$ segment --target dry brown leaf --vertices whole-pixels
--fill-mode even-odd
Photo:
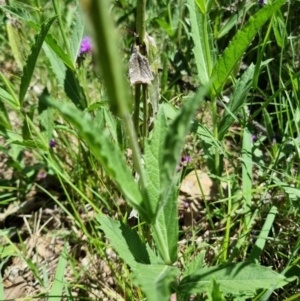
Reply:
[[[27,285],[25,281],[22,276],[17,276],[14,280],[10,287],[5,287],[4,290],[4,296],[5,300],[14,300],[21,297],[24,297],[24,294],[26,286]]]

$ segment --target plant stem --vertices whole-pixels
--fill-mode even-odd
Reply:
[[[139,130],[139,119],[140,101],[140,85],[138,84],[139,85],[135,85],[135,93],[134,98],[135,96],[134,112],[133,117],[134,127],[137,134],[138,136]]]
[[[139,40],[139,44],[143,46],[144,44],[146,31],[146,27],[145,23],[146,19],[146,0],[137,0],[137,6],[136,25],[136,31],[138,35]]]
[[[146,84],[144,84],[142,85],[142,89],[143,107],[143,136],[146,137],[148,136],[148,116],[149,114],[148,109],[147,92],[148,89]]]

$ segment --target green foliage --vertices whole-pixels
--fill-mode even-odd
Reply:
[[[66,244],[59,258],[59,260],[55,274],[54,282],[53,283],[51,289],[49,293],[49,299],[52,300],[60,300],[65,286],[65,275],[64,277],[66,267],[68,262],[67,259],[67,244]]]
[[[23,74],[21,80],[19,96],[19,103],[22,105],[30,83],[33,73],[39,54],[42,45],[50,27],[56,18],[57,17],[52,17],[46,22],[41,26],[41,29],[35,39],[35,42],[32,47],[30,55],[28,57],[23,69]]]
[[[223,140],[224,136],[227,132],[232,123],[237,120],[237,114],[244,105],[246,101],[247,95],[252,86],[252,82],[254,71],[254,66],[250,65],[249,67],[237,82],[235,86],[234,91],[227,106],[226,107],[223,115],[218,125],[218,137],[220,141]]]
[[[278,298],[295,299],[300,274],[298,266],[300,245],[298,235],[300,174],[298,170],[299,154],[299,69],[297,30],[299,26],[295,2],[274,0],[263,6],[255,1],[235,1],[191,0],[178,2],[154,0],[150,3],[129,0],[120,0],[108,7],[107,1],[81,1],[91,25],[85,29],[84,15],[77,1],[55,2],[45,4],[14,2],[0,8],[4,13],[0,22],[17,18],[21,28],[3,27],[0,37],[4,50],[0,92],[0,121],[2,170],[0,176],[0,219],[4,226],[20,214],[35,231],[37,227],[35,209],[23,214],[30,197],[35,193],[34,203],[41,198],[43,206],[47,207],[49,199],[58,205],[65,230],[70,231],[71,257],[66,256],[66,246],[61,254],[49,298],[72,298],[73,290],[64,275],[67,264],[72,263],[76,288],[88,293],[96,288],[84,281],[94,274],[89,267],[98,263],[90,262],[87,268],[78,265],[77,245],[93,260],[100,260],[99,273],[104,260],[110,269],[114,284],[98,282],[101,293],[97,298],[115,300],[168,300],[188,301],[192,296],[198,300],[268,300],[276,290]],[[137,40],[143,55],[147,57],[155,79],[146,87],[130,90],[123,63],[128,61],[130,48]],[[198,186],[209,189],[210,199],[203,198],[197,189],[186,195],[179,189],[191,170],[200,170],[210,175],[213,185],[201,180]],[[40,276],[39,263],[26,258],[27,264],[43,288],[51,286],[46,268]],[[82,37],[90,28],[93,35],[94,54],[78,56]],[[24,53],[20,28],[31,43],[33,33],[38,32],[26,62],[21,58]],[[5,275],[5,262],[18,248],[12,243],[2,248],[1,275]],[[135,130],[132,123],[133,99],[145,100],[135,107]],[[41,228],[41,232],[54,233],[48,220]],[[8,206],[20,206],[10,220]],[[138,20],[138,35],[126,33],[136,27],[136,16]],[[112,247],[121,260],[109,256]],[[116,28],[122,31],[122,40],[115,34]],[[17,69],[24,66],[20,81]],[[0,283],[0,296],[4,299],[5,293]],[[95,61],[99,64],[100,75],[95,70]],[[227,189],[222,189],[222,181],[227,181]],[[224,102],[222,96],[229,96],[229,102]],[[58,26],[51,26],[56,19],[58,15]],[[186,154],[192,161],[183,162]],[[222,102],[222,111],[216,108]]]
[[[172,290],[172,283],[173,285],[180,271],[175,267],[163,265],[146,265],[138,264],[134,270],[133,275],[134,283],[142,289],[147,297],[147,300],[152,301],[160,300],[165,301],[169,301]]]
[[[179,285],[179,291],[186,293],[195,293],[206,292],[207,288],[212,286],[211,278],[214,278],[216,282],[220,285],[220,289],[224,295],[230,295],[239,296],[246,293],[248,296],[255,295],[256,290],[264,288],[268,288],[284,278],[283,276],[273,271],[269,268],[265,267],[249,262],[243,262],[239,263],[231,263],[213,267],[204,268],[182,279]]]
[[[100,132],[95,128],[89,114],[83,114],[71,105],[67,103],[62,104],[57,101],[52,100],[48,97],[47,102],[52,106],[59,110],[62,115],[71,123],[78,132],[81,138],[85,140],[85,143],[89,146],[90,150],[103,166],[108,174],[116,181],[127,200],[139,213],[145,221],[151,221],[151,211],[147,210],[148,204],[143,200],[136,183],[134,180],[119,148],[111,142],[107,132]]]
[[[210,74],[213,79],[213,86],[212,95],[218,95],[220,92],[231,73],[242,57],[245,51],[251,42],[258,31],[268,20],[287,0],[277,0],[271,5],[267,5],[258,11],[255,15],[250,17],[247,23],[243,27],[235,36],[230,42],[228,46],[224,51],[217,61],[213,68],[212,73]]]
[[[150,258],[145,244],[141,240],[138,235],[136,231],[131,228],[127,225],[119,221],[116,221],[110,218],[103,215],[97,217],[98,221],[100,222],[101,228],[104,232],[106,236],[110,240],[111,244],[118,253],[118,254],[131,268],[135,268],[138,263],[150,264]]]

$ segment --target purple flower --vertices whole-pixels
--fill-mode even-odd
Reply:
[[[259,2],[262,6],[263,5],[265,4],[265,0],[259,0]]]
[[[253,134],[252,135],[252,143],[253,143],[257,140],[257,136]]]
[[[192,158],[190,156],[186,156],[183,158],[183,162],[187,163],[191,162]]]
[[[92,53],[92,45],[90,37],[86,36],[82,39],[80,51],[80,55],[83,54],[88,53]]]
[[[54,140],[50,140],[49,144],[50,148],[54,148],[56,146],[56,142]]]

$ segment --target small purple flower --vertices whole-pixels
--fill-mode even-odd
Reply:
[[[257,140],[257,136],[253,134],[252,135],[252,143],[253,143]]]
[[[53,140],[50,140],[49,144],[50,148],[54,148],[56,146],[56,142],[52,139]]]
[[[92,53],[92,45],[90,37],[86,36],[82,39],[80,51],[80,55],[83,54],[88,53]]]
[[[186,156],[183,158],[183,162],[188,163],[192,161],[190,160],[192,160],[190,156]]]
[[[259,0],[259,2],[262,6],[263,5],[265,4],[265,0]]]

